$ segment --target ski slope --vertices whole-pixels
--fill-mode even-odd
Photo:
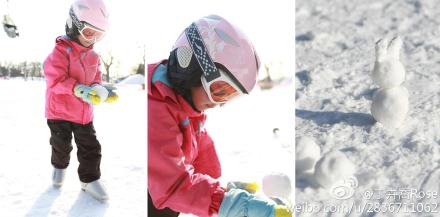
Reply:
[[[357,181],[352,183],[353,195],[345,199],[339,199],[329,190],[318,184],[313,172],[297,174],[296,181],[296,216],[332,217],[337,216],[362,217],[405,216],[440,216],[439,197],[434,195],[440,191],[439,147],[440,137],[440,64],[440,35],[438,17],[440,13],[440,6],[433,0],[422,1],[416,0],[394,1],[390,0],[354,1],[337,0],[333,1],[302,0],[296,2],[296,59],[295,94],[296,108],[295,129],[297,142],[301,137],[310,137],[319,145],[322,155],[331,151],[340,150],[355,166],[355,177]],[[409,112],[404,122],[397,128],[388,128],[375,121],[370,112],[372,96],[377,89],[370,76],[375,62],[375,42],[384,37],[391,38],[398,34],[404,42],[401,54],[401,60],[406,70],[406,79],[403,85],[409,91]]]

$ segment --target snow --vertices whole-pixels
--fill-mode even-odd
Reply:
[[[403,124],[407,114],[409,107],[408,90],[403,86],[399,86],[397,87],[381,89],[378,89],[375,93],[372,100],[371,112],[373,116],[376,120],[382,124],[387,127],[398,127]]]
[[[338,181],[343,180],[354,175],[355,167],[353,163],[341,152],[336,150],[325,154],[315,165],[314,175],[316,182],[325,188],[330,188],[334,186]]]
[[[132,84],[136,84],[140,85],[145,84],[145,79],[143,75],[139,74],[134,74],[129,76],[118,83],[117,82],[117,86],[124,85]]]
[[[26,81],[16,79],[12,80],[0,80],[0,97],[1,101],[0,114],[0,181],[0,208],[1,216],[9,216],[13,217],[24,216],[30,217],[53,216],[84,216],[88,217],[107,216],[147,216],[146,137],[145,92],[137,90],[120,88],[116,91],[120,97],[118,101],[113,104],[101,104],[95,107],[95,116],[94,123],[98,139],[102,146],[101,178],[108,192],[110,199],[107,203],[100,203],[81,190],[80,183],[77,173],[76,145],[73,141],[74,148],[71,154],[70,164],[67,171],[65,183],[60,190],[53,188],[51,184],[52,167],[50,163],[51,146],[49,144],[50,133],[44,115],[44,105],[45,81]]]
[[[295,129],[296,137],[309,136],[313,138],[324,153],[337,150],[343,153],[355,166],[355,176],[358,185],[352,185],[353,195],[345,199],[338,199],[331,195],[328,190],[317,185],[311,176],[297,176],[296,181],[295,198],[297,206],[295,212],[297,216],[330,217],[344,216],[353,217],[370,217],[399,216],[404,217],[438,216],[438,212],[411,212],[411,206],[422,206],[427,209],[430,201],[438,204],[438,198],[417,198],[412,195],[404,199],[394,196],[408,189],[419,192],[439,192],[440,166],[439,144],[440,140],[440,87],[439,83],[440,41],[440,32],[438,20],[440,13],[440,6],[437,1],[432,0],[420,1],[416,0],[394,1],[390,0],[354,1],[337,0],[333,1],[301,0],[296,2],[296,61],[295,96],[296,108]],[[375,121],[370,112],[372,98],[377,87],[370,78],[376,60],[375,43],[382,38],[391,38],[397,35],[402,38],[401,60],[406,70],[406,77],[404,85],[408,90],[409,104],[408,114],[403,124],[398,128],[388,128]],[[392,206],[391,202],[402,202],[400,212],[383,209]],[[349,208],[353,205],[362,208],[355,210],[330,210],[329,208],[342,207]],[[361,209],[373,205],[382,209]],[[322,209],[309,209],[315,205]]]
[[[288,175],[281,173],[272,173],[263,177],[262,186],[262,190],[264,194],[265,195],[269,197],[277,197],[282,198],[286,200],[288,200],[291,198],[292,188],[291,180]]]
[[[385,38],[379,40],[376,44],[376,59],[373,70],[372,75],[373,82],[381,88],[390,88],[395,87],[400,85],[404,82],[405,78],[405,69],[403,65],[399,59],[400,51],[401,47],[403,43],[400,37],[397,36],[388,43],[388,40]]]
[[[320,148],[315,142],[312,138],[305,136],[300,138],[296,141],[295,150],[295,167],[296,173],[313,172],[316,163],[320,158],[321,157]]]

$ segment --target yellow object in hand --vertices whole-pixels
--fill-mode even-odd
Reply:
[[[90,95],[89,98],[93,105],[97,105],[100,104],[101,101],[99,96],[95,95]]]
[[[279,205],[276,205],[275,208],[275,215],[273,216],[278,217],[292,217],[293,215],[293,214],[287,207]]]
[[[109,95],[105,101],[105,102],[109,103],[113,103],[113,102],[117,101],[118,97],[119,98],[117,94],[116,96],[116,94],[112,92],[114,94],[109,94]]]
[[[237,189],[241,189],[246,191],[252,194],[256,193],[260,188],[260,186],[256,183],[258,182],[250,182],[232,181],[234,182],[229,182],[227,185],[227,190],[234,188]]]

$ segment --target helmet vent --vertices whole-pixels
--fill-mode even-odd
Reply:
[[[233,39],[233,38],[223,31],[217,28],[214,29],[214,30],[219,37],[220,38],[224,41],[228,43],[237,47],[240,47],[237,41]]]

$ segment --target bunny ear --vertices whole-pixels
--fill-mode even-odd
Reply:
[[[379,61],[383,60],[386,56],[387,55],[388,41],[384,38],[377,40],[375,47],[376,55],[376,60]]]
[[[390,42],[388,49],[388,52],[391,58],[398,59],[399,59],[400,54],[400,50],[403,44],[403,43],[402,39],[399,36],[395,36]]]

